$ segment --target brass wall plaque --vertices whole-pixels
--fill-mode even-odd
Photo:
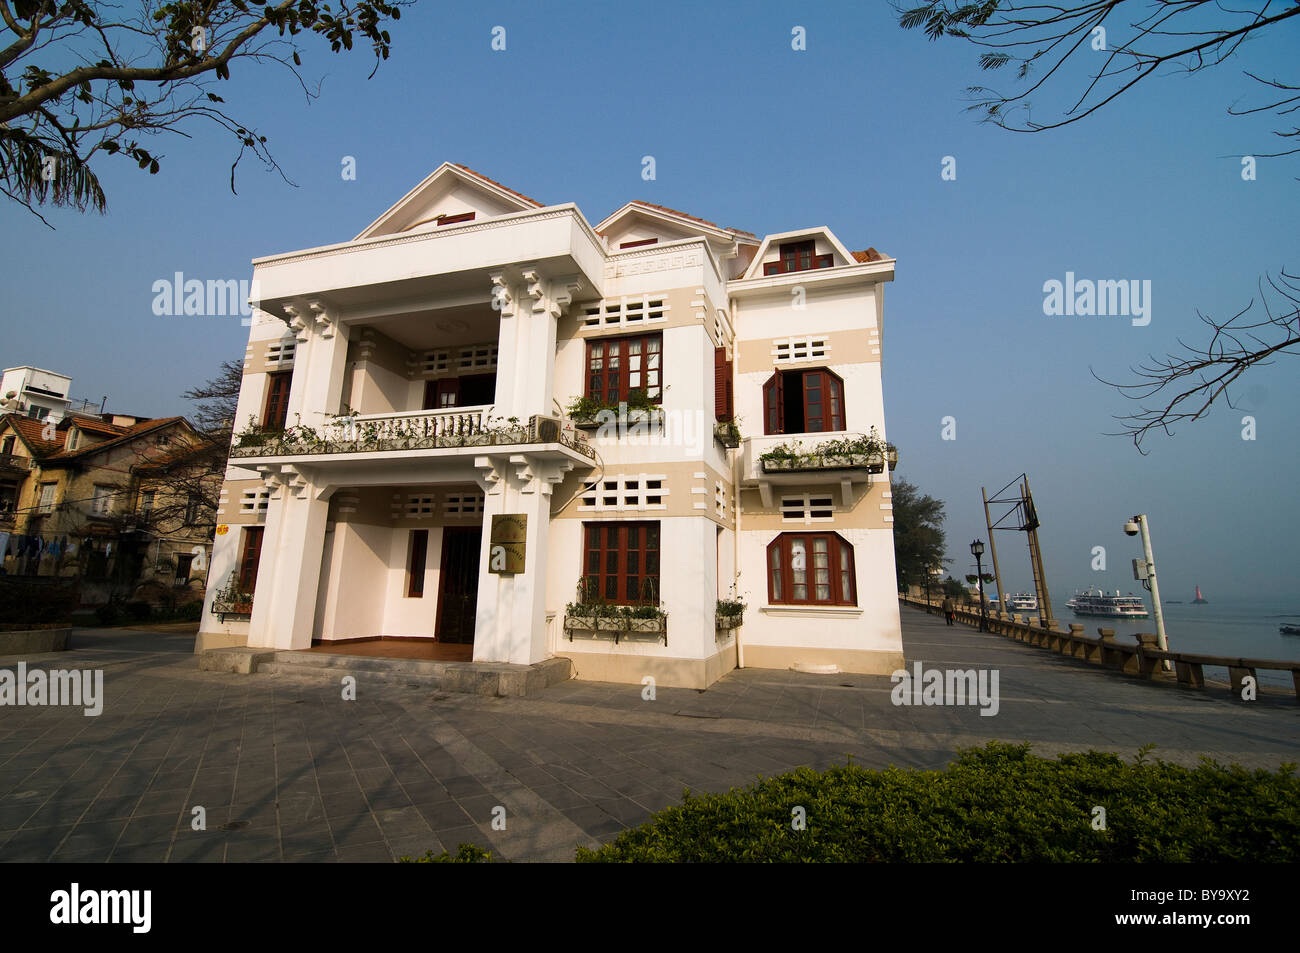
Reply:
[[[496,574],[511,574],[525,572],[527,521],[527,514],[501,514],[492,516],[489,546],[489,572]]]

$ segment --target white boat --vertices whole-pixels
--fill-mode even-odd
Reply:
[[[1038,601],[1035,594],[1024,593],[1008,594],[1006,601],[1006,611],[1013,613],[1022,612],[1030,612],[1038,610]]]
[[[1109,595],[1100,589],[1090,589],[1074,595],[1066,604],[1078,616],[1098,616],[1116,618],[1147,618],[1149,613],[1142,599],[1133,595],[1123,596],[1117,589],[1114,595]]]

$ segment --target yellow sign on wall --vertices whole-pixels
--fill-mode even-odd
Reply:
[[[500,514],[492,517],[489,545],[489,572],[496,574],[510,574],[521,573],[525,571],[527,524],[527,514]]]

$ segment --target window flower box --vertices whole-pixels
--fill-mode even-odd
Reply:
[[[743,615],[727,615],[717,614],[715,617],[715,626],[717,631],[729,631],[740,627],[743,621]]]
[[[563,628],[567,631],[620,632],[624,631],[624,619],[620,617],[602,616],[565,615]]]
[[[627,631],[631,633],[666,633],[666,616],[639,618],[629,616],[626,621]]]
[[[870,473],[883,473],[887,466],[891,470],[897,465],[898,451],[894,446],[881,440],[873,428],[868,435],[833,439],[805,449],[799,441],[773,447],[758,457],[764,472],[795,472],[800,471],[866,468]]]
[[[658,407],[649,409],[627,409],[621,416],[618,408],[605,408],[589,415],[570,417],[573,427],[583,430],[596,430],[606,426],[629,429],[639,425],[661,424],[664,419],[664,411]]]
[[[621,606],[604,604],[574,603],[567,607],[562,627],[572,641],[574,632],[613,633],[616,645],[626,633],[640,635],[646,634],[659,635],[667,645],[666,624],[666,613],[661,609],[644,605],[634,606]]]
[[[739,428],[734,421],[721,421],[715,423],[713,428],[714,438],[720,442],[726,449],[734,449],[740,446],[742,438]]]

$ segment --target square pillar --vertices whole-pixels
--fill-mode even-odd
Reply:
[[[318,489],[292,471],[273,477],[280,485],[279,499],[273,500],[267,514],[249,631],[249,646],[283,649],[309,649],[312,640],[329,504],[329,492]]]
[[[536,460],[531,454],[518,454],[507,457],[476,457],[484,491],[484,530],[480,561],[474,645],[474,661],[531,664],[547,658],[546,619],[546,581],[549,538],[551,490],[572,467],[572,463]],[[493,515],[518,514],[527,516],[525,563],[524,573],[508,574],[491,572],[491,530]]]

